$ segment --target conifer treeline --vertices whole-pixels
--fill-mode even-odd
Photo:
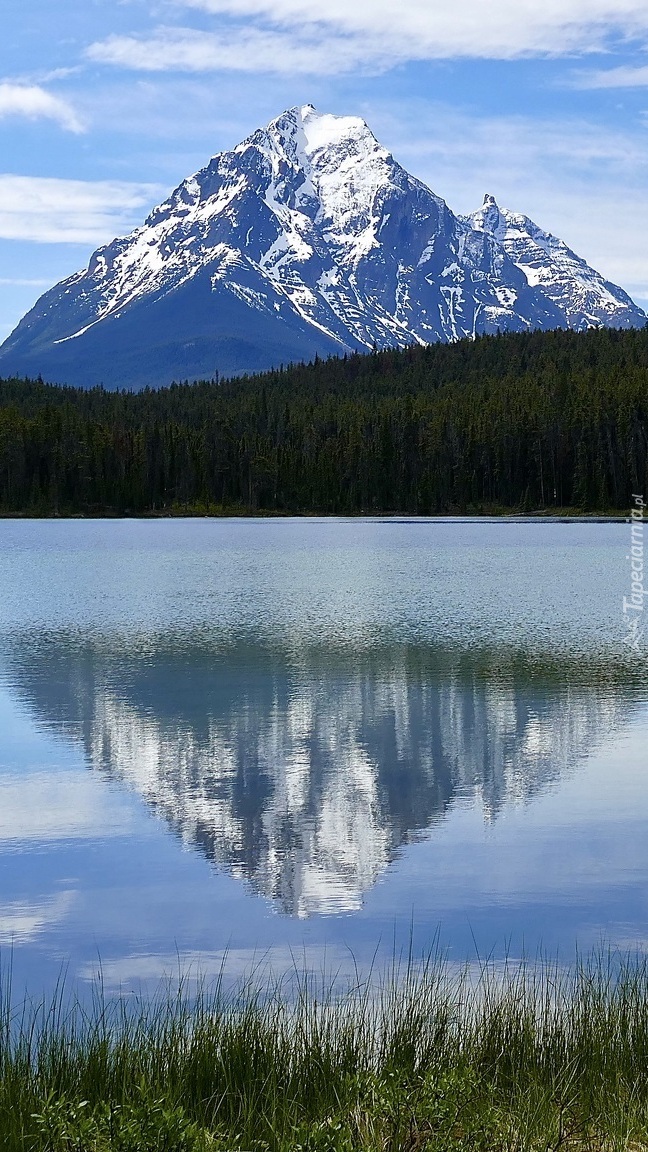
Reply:
[[[472,342],[349,356],[235,380],[202,382],[136,393],[60,388],[25,380],[0,381],[0,512],[35,514],[135,514],[189,510],[273,512],[430,514],[500,509],[578,508],[584,510],[627,509],[633,492],[648,493],[648,330],[602,330],[578,334],[564,331],[482,337]]]

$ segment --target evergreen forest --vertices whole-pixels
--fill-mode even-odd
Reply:
[[[554,331],[485,336],[469,341],[351,355],[286,367],[253,377],[180,383],[141,392],[72,389],[24,379],[0,380],[0,515],[340,514],[472,514],[628,511],[634,493],[648,493],[648,328],[631,330]]]

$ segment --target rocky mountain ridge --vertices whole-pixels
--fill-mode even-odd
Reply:
[[[0,375],[35,375],[80,386],[139,387],[180,379],[252,372],[319,355],[458,339],[499,330],[640,326],[647,318],[623,290],[607,282],[564,244],[524,216],[500,209],[491,195],[472,217],[456,216],[443,200],[399,165],[360,118],[321,114],[308,105],[291,109],[186,180],[130,234],[96,250],[87,267],[46,292],[0,348]]]

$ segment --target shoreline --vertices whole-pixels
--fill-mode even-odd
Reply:
[[[465,968],[455,973],[433,956],[390,973],[377,985],[353,984],[339,995],[297,969],[292,995],[286,995],[281,982],[242,981],[231,993],[203,985],[195,996],[163,987],[156,998],[107,998],[99,984],[91,1011],[58,991],[53,1001],[31,1002],[12,1021],[5,988],[0,985],[0,1124],[5,1152],[91,1152],[317,1152],[380,1152],[387,1148],[413,1152],[512,1152],[567,1148],[577,1152],[648,1152],[646,1046],[648,1039],[648,969],[645,954],[616,955],[602,950],[563,972],[554,962],[508,962],[502,970],[484,962],[476,979]]]
[[[139,521],[158,520],[194,520],[289,521],[332,521],[345,522],[372,521],[378,523],[503,523],[524,524],[528,523],[573,524],[631,523],[630,514],[615,514],[597,513],[577,515],[564,514],[523,514],[519,513],[485,514],[460,514],[452,513],[427,516],[423,515],[400,513],[282,513],[258,511],[250,512],[235,509],[232,513],[182,510],[177,512],[104,513],[52,513],[48,514],[0,512],[0,521],[62,521],[81,520],[94,521],[135,520]]]

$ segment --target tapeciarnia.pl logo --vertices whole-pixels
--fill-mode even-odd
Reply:
[[[634,506],[631,510],[630,522],[631,526],[631,544],[630,553],[625,557],[630,561],[631,573],[631,597],[624,596],[623,609],[626,631],[623,642],[636,652],[640,652],[640,641],[643,634],[643,626],[644,598],[648,591],[644,586],[644,511],[646,506],[644,496],[633,494]]]

